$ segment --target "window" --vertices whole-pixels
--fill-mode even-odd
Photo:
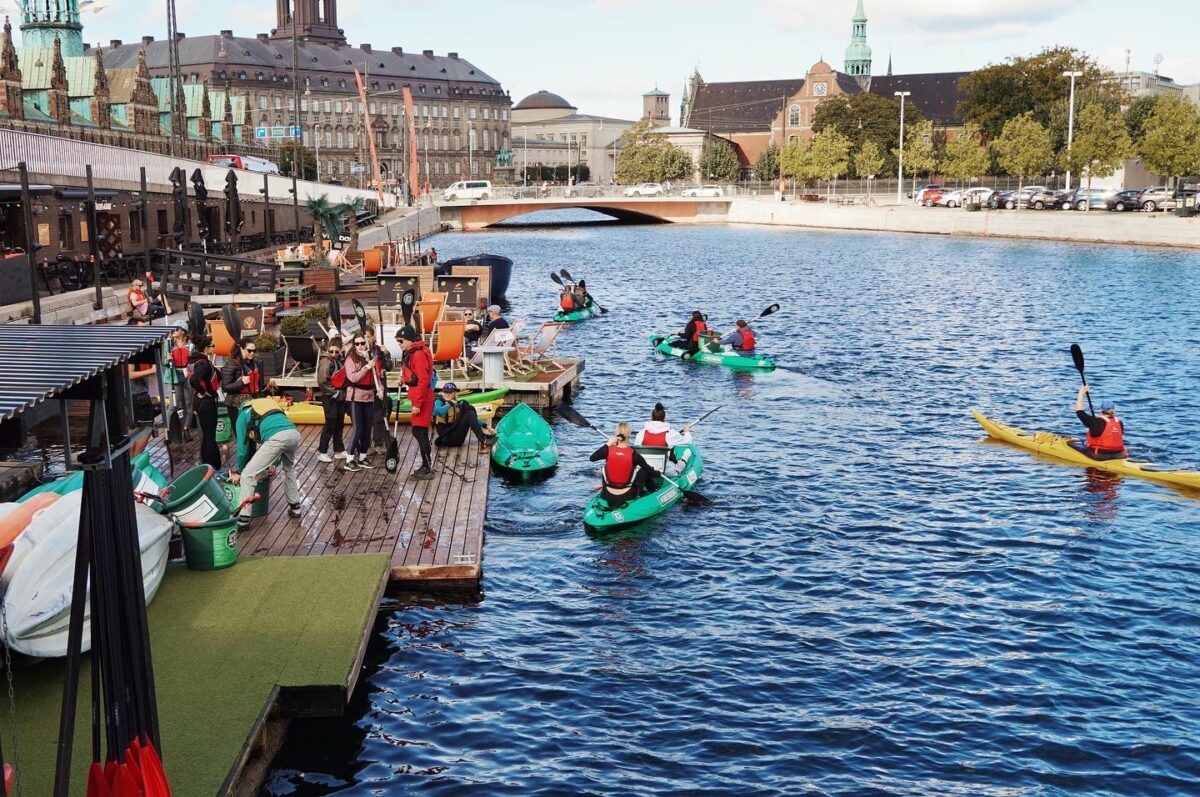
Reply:
[[[473,177],[478,173],[478,164],[476,161],[472,160],[470,164],[470,172]]]
[[[338,83],[338,87],[344,89],[345,89],[347,84],[346,83],[345,79],[339,79]]]
[[[295,105],[295,98],[289,96],[287,106],[288,104],[288,110],[293,112],[296,110]]]
[[[442,91],[441,86],[436,86],[435,89],[435,94],[436,94],[440,95]]]
[[[800,107],[797,105],[792,105],[789,109],[788,125],[793,126],[800,126]]]
[[[429,117],[429,107],[423,104],[420,108],[420,115],[425,117]]]
[[[330,83],[329,79],[323,77],[320,82],[322,87],[327,87],[331,84]],[[325,104],[328,105],[328,103]]]
[[[332,147],[333,145],[332,132],[327,129],[324,133],[324,145],[327,147]]]
[[[501,116],[502,120],[507,120],[508,118],[508,108],[507,110],[506,108],[501,110]]]
[[[268,108],[268,99],[266,95],[259,95],[258,100],[258,106],[260,110]]]
[[[141,239],[141,230],[140,215],[137,210],[129,212],[129,235],[131,243],[140,243]]]
[[[580,148],[587,148],[587,134],[580,134]]]
[[[460,107],[456,105],[453,109],[453,118],[456,120],[460,118]]]
[[[474,149],[476,145],[476,132],[473,128],[468,131],[468,138],[469,148]]]
[[[486,105],[482,109],[482,118],[485,120],[489,119],[489,109]]]
[[[336,141],[336,146],[341,149],[344,145],[344,135],[342,131],[338,130],[335,135]]]
[[[461,137],[458,133],[454,133],[452,137],[452,149],[457,150],[461,149]]]
[[[325,100],[323,109],[326,114],[329,114],[331,111],[331,100]]]
[[[419,91],[422,95],[427,93],[427,87],[424,85],[420,85],[419,87]]]
[[[489,149],[489,132],[485,127],[482,131],[482,144],[484,150]]]
[[[444,133],[441,137],[441,149],[445,150],[449,149],[449,136]]]
[[[274,106],[275,110],[282,110],[282,98],[278,96],[274,96]]]
[[[377,112],[377,106],[375,102],[371,101],[368,106],[370,114],[375,115]]]
[[[339,100],[334,103],[334,109],[335,113],[341,114],[343,109],[342,102]]]
[[[441,117],[444,119],[448,118],[449,110],[448,106],[441,106]]]
[[[308,102],[306,98],[301,98],[301,112],[308,112]]]
[[[476,119],[476,115],[477,111],[475,107],[468,108],[468,118],[472,120]]]

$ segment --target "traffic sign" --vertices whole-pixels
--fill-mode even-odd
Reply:
[[[255,139],[268,139],[301,138],[301,127],[296,125],[288,126],[277,125],[269,127],[265,126],[259,126],[255,128]]]
[[[350,170],[351,173],[365,173],[366,170],[364,165],[359,164],[352,164]]]

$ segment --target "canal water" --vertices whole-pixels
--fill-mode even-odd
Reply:
[[[547,273],[566,266],[611,312],[563,332],[558,352],[588,358],[575,408],[599,426],[644,419],[659,400],[678,424],[721,406],[695,433],[706,463],[700,487],[712,506],[678,508],[642,527],[610,537],[588,534],[580,510],[599,480],[588,458],[600,439],[556,418],[561,464],[553,479],[536,486],[491,485],[482,595],[478,599],[400,598],[384,611],[346,718],[299,722],[265,789],[268,795],[384,794],[1175,795],[1200,791],[1200,498],[1160,485],[1064,466],[985,439],[969,408],[1024,426],[1078,432],[1072,404],[1079,381],[1067,348],[1082,344],[1096,398],[1116,401],[1136,455],[1181,466],[1200,467],[1200,415],[1194,407],[1200,324],[1200,256],[1162,250],[737,227],[529,227],[437,238],[443,257],[493,251],[513,258],[512,313],[536,323],[553,313],[556,288]],[[693,308],[721,327],[754,315],[775,300],[784,310],[757,326],[761,349],[782,364],[775,373],[750,375],[658,357],[646,342],[650,333],[680,328]]]

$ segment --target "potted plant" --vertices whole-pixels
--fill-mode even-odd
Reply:
[[[305,328],[302,335],[315,337],[319,340],[323,340],[326,336],[325,329],[328,325],[329,312],[326,305],[313,305],[304,310],[301,317],[305,320]]]
[[[257,358],[262,364],[264,376],[268,378],[281,375],[283,367],[284,352],[280,337],[270,332],[263,332],[255,340],[257,351]]]

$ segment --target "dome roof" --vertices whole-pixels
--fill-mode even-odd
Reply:
[[[574,110],[577,109],[561,96],[545,90],[541,90],[524,98],[512,110],[549,110],[553,109]]]

